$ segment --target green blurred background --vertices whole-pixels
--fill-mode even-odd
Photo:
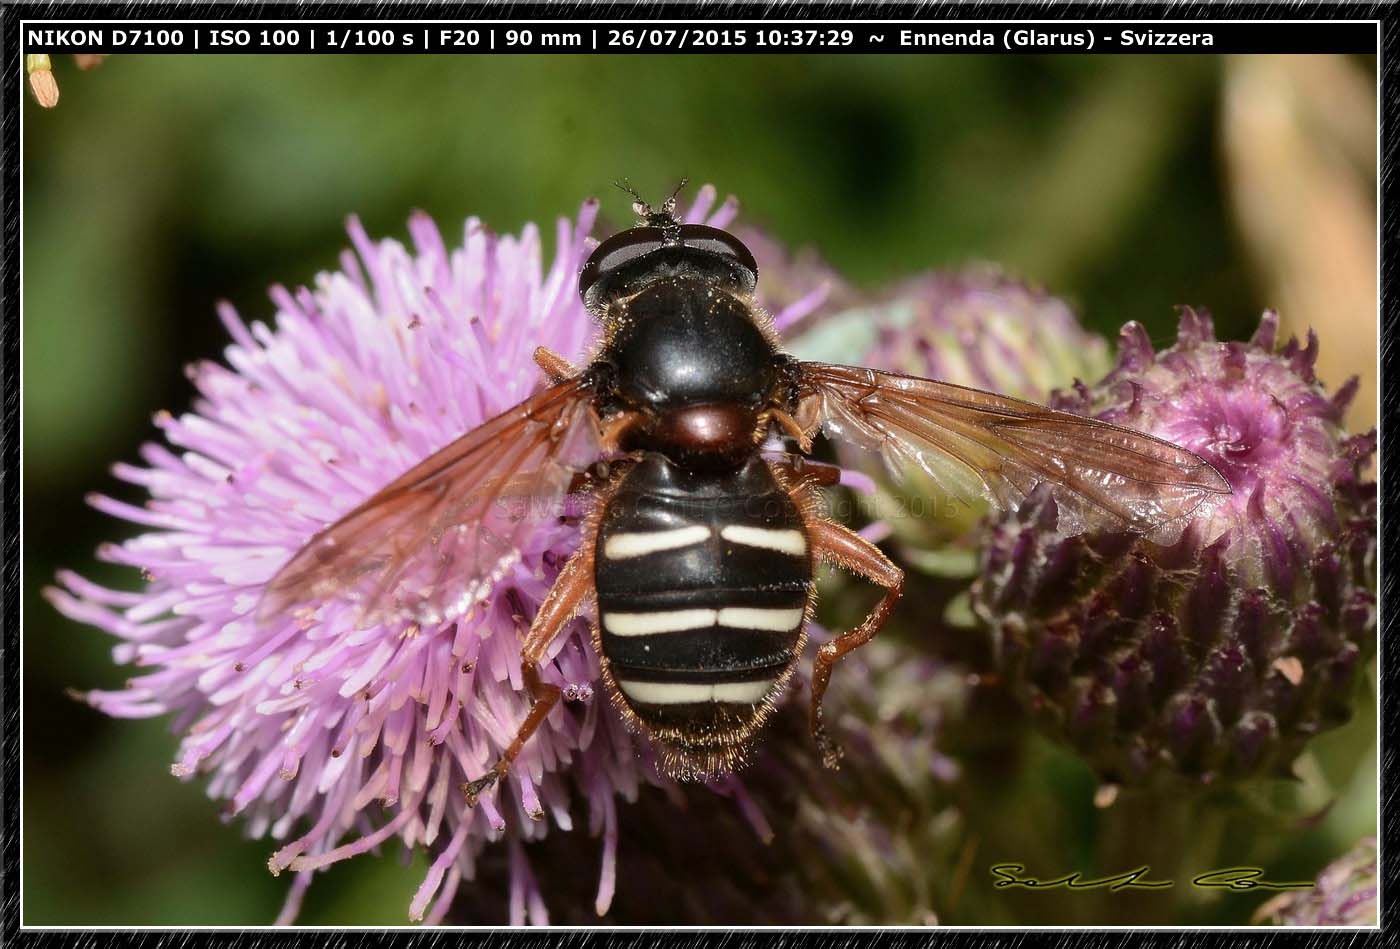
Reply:
[[[372,235],[402,237],[409,210],[427,209],[450,235],[473,213],[500,231],[573,213],[584,196],[601,195],[609,221],[628,221],[627,201],[607,183],[625,175],[647,194],[662,194],[683,174],[742,198],[745,217],[791,245],[811,245],[858,285],[870,287],[923,268],[990,259],[1070,300],[1087,324],[1108,334],[1135,318],[1160,342],[1173,337],[1176,303],[1207,305],[1223,338],[1247,336],[1265,305],[1279,306],[1290,329],[1314,325],[1323,339],[1322,379],[1333,386],[1352,371],[1367,374],[1353,425],[1374,421],[1375,151],[1374,58],[1072,57],[523,57],[116,57],[86,73],[55,57],[62,101],[51,111],[28,101],[24,118],[24,913],[27,924],[265,924],[276,915],[287,882],[265,872],[270,842],[243,840],[196,783],[180,783],[167,771],[176,743],[164,721],[114,722],[63,696],[64,687],[117,687],[126,675],[109,660],[110,639],[59,617],[38,595],[58,566],[73,566],[112,586],[135,580],[92,561],[93,546],[128,530],[82,504],[89,489],[131,497],[106,471],[152,435],[151,413],[189,403],[184,363],[219,353],[225,341],[212,304],[227,297],[251,320],[271,315],[266,286],[303,283],[337,262],[346,214],[359,213]],[[1318,743],[1321,767],[1345,782],[1326,821],[1275,850],[1271,871],[1309,876],[1374,826],[1374,715],[1364,697],[1356,722]],[[300,921],[309,924],[400,924],[425,867],[366,857],[333,868],[312,887]],[[1063,802],[1083,802],[1093,785],[1085,768],[1054,756],[1043,774]],[[1034,920],[1048,897],[1031,897],[999,921]],[[1245,921],[1238,905],[1204,910],[1201,922]],[[1067,810],[1066,828],[1093,823],[1091,812]]]

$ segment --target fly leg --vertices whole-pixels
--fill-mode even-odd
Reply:
[[[848,653],[870,641],[883,625],[902,593],[904,574],[877,547],[847,528],[829,520],[819,519],[808,523],[808,532],[815,557],[873,582],[886,590],[885,595],[862,624],[827,643],[818,650],[814,665],[810,714],[810,729],[827,768],[837,768],[841,755],[840,749],[827,735],[823,718],[823,700],[834,664]]]
[[[556,705],[561,695],[560,687],[542,681],[539,674],[539,665],[549,645],[575,616],[593,589],[594,566],[593,547],[585,531],[584,543],[567,563],[547,595],[533,622],[522,650],[522,676],[532,699],[532,706],[516,735],[493,767],[483,776],[462,785],[469,807],[475,805],[482,793],[506,775],[512,763],[527,742]]]
[[[578,370],[563,357],[542,346],[536,348],[533,354],[533,359],[542,371],[548,376],[551,383],[559,383],[571,378],[578,374]]]
[[[784,459],[772,461],[772,465],[779,475],[781,481],[789,487],[800,507],[813,489],[834,487],[840,483],[841,470],[838,466],[812,460],[800,454],[788,454]]]

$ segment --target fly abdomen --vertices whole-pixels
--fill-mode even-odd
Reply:
[[[761,458],[753,458],[740,470],[714,475],[679,469],[659,455],[649,455],[623,479],[608,503],[598,531],[595,564],[599,611],[599,648],[606,661],[608,682],[625,711],[661,744],[675,770],[710,773],[732,765],[769,710],[769,700],[784,682],[800,650],[813,571],[800,512]]]

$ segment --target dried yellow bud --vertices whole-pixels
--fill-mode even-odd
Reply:
[[[59,100],[58,86],[51,70],[50,58],[43,54],[31,54],[26,57],[26,67],[31,90],[36,100],[42,107],[53,108]]]

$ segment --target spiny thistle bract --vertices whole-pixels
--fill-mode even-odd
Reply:
[[[1313,374],[1317,337],[1276,346],[1278,316],[1267,312],[1250,342],[1216,342],[1208,315],[1186,308],[1174,347],[1155,354],[1140,324],[1128,324],[1122,332],[1117,366],[1101,382],[1057,395],[1055,407],[1148,432],[1194,450],[1221,471],[1234,493],[1197,512],[1177,543],[1163,547],[1126,533],[1060,534],[1054,502],[1038,491],[1019,510],[994,519],[987,531],[972,601],[990,635],[999,673],[1044,729],[1078,749],[1106,782],[1138,785],[1177,777],[1199,784],[1263,774],[1284,775],[1308,739],[1348,718],[1355,682],[1375,647],[1376,485],[1363,476],[1375,448],[1374,433],[1348,436],[1339,423],[1355,389],[1349,382],[1330,397]]]

